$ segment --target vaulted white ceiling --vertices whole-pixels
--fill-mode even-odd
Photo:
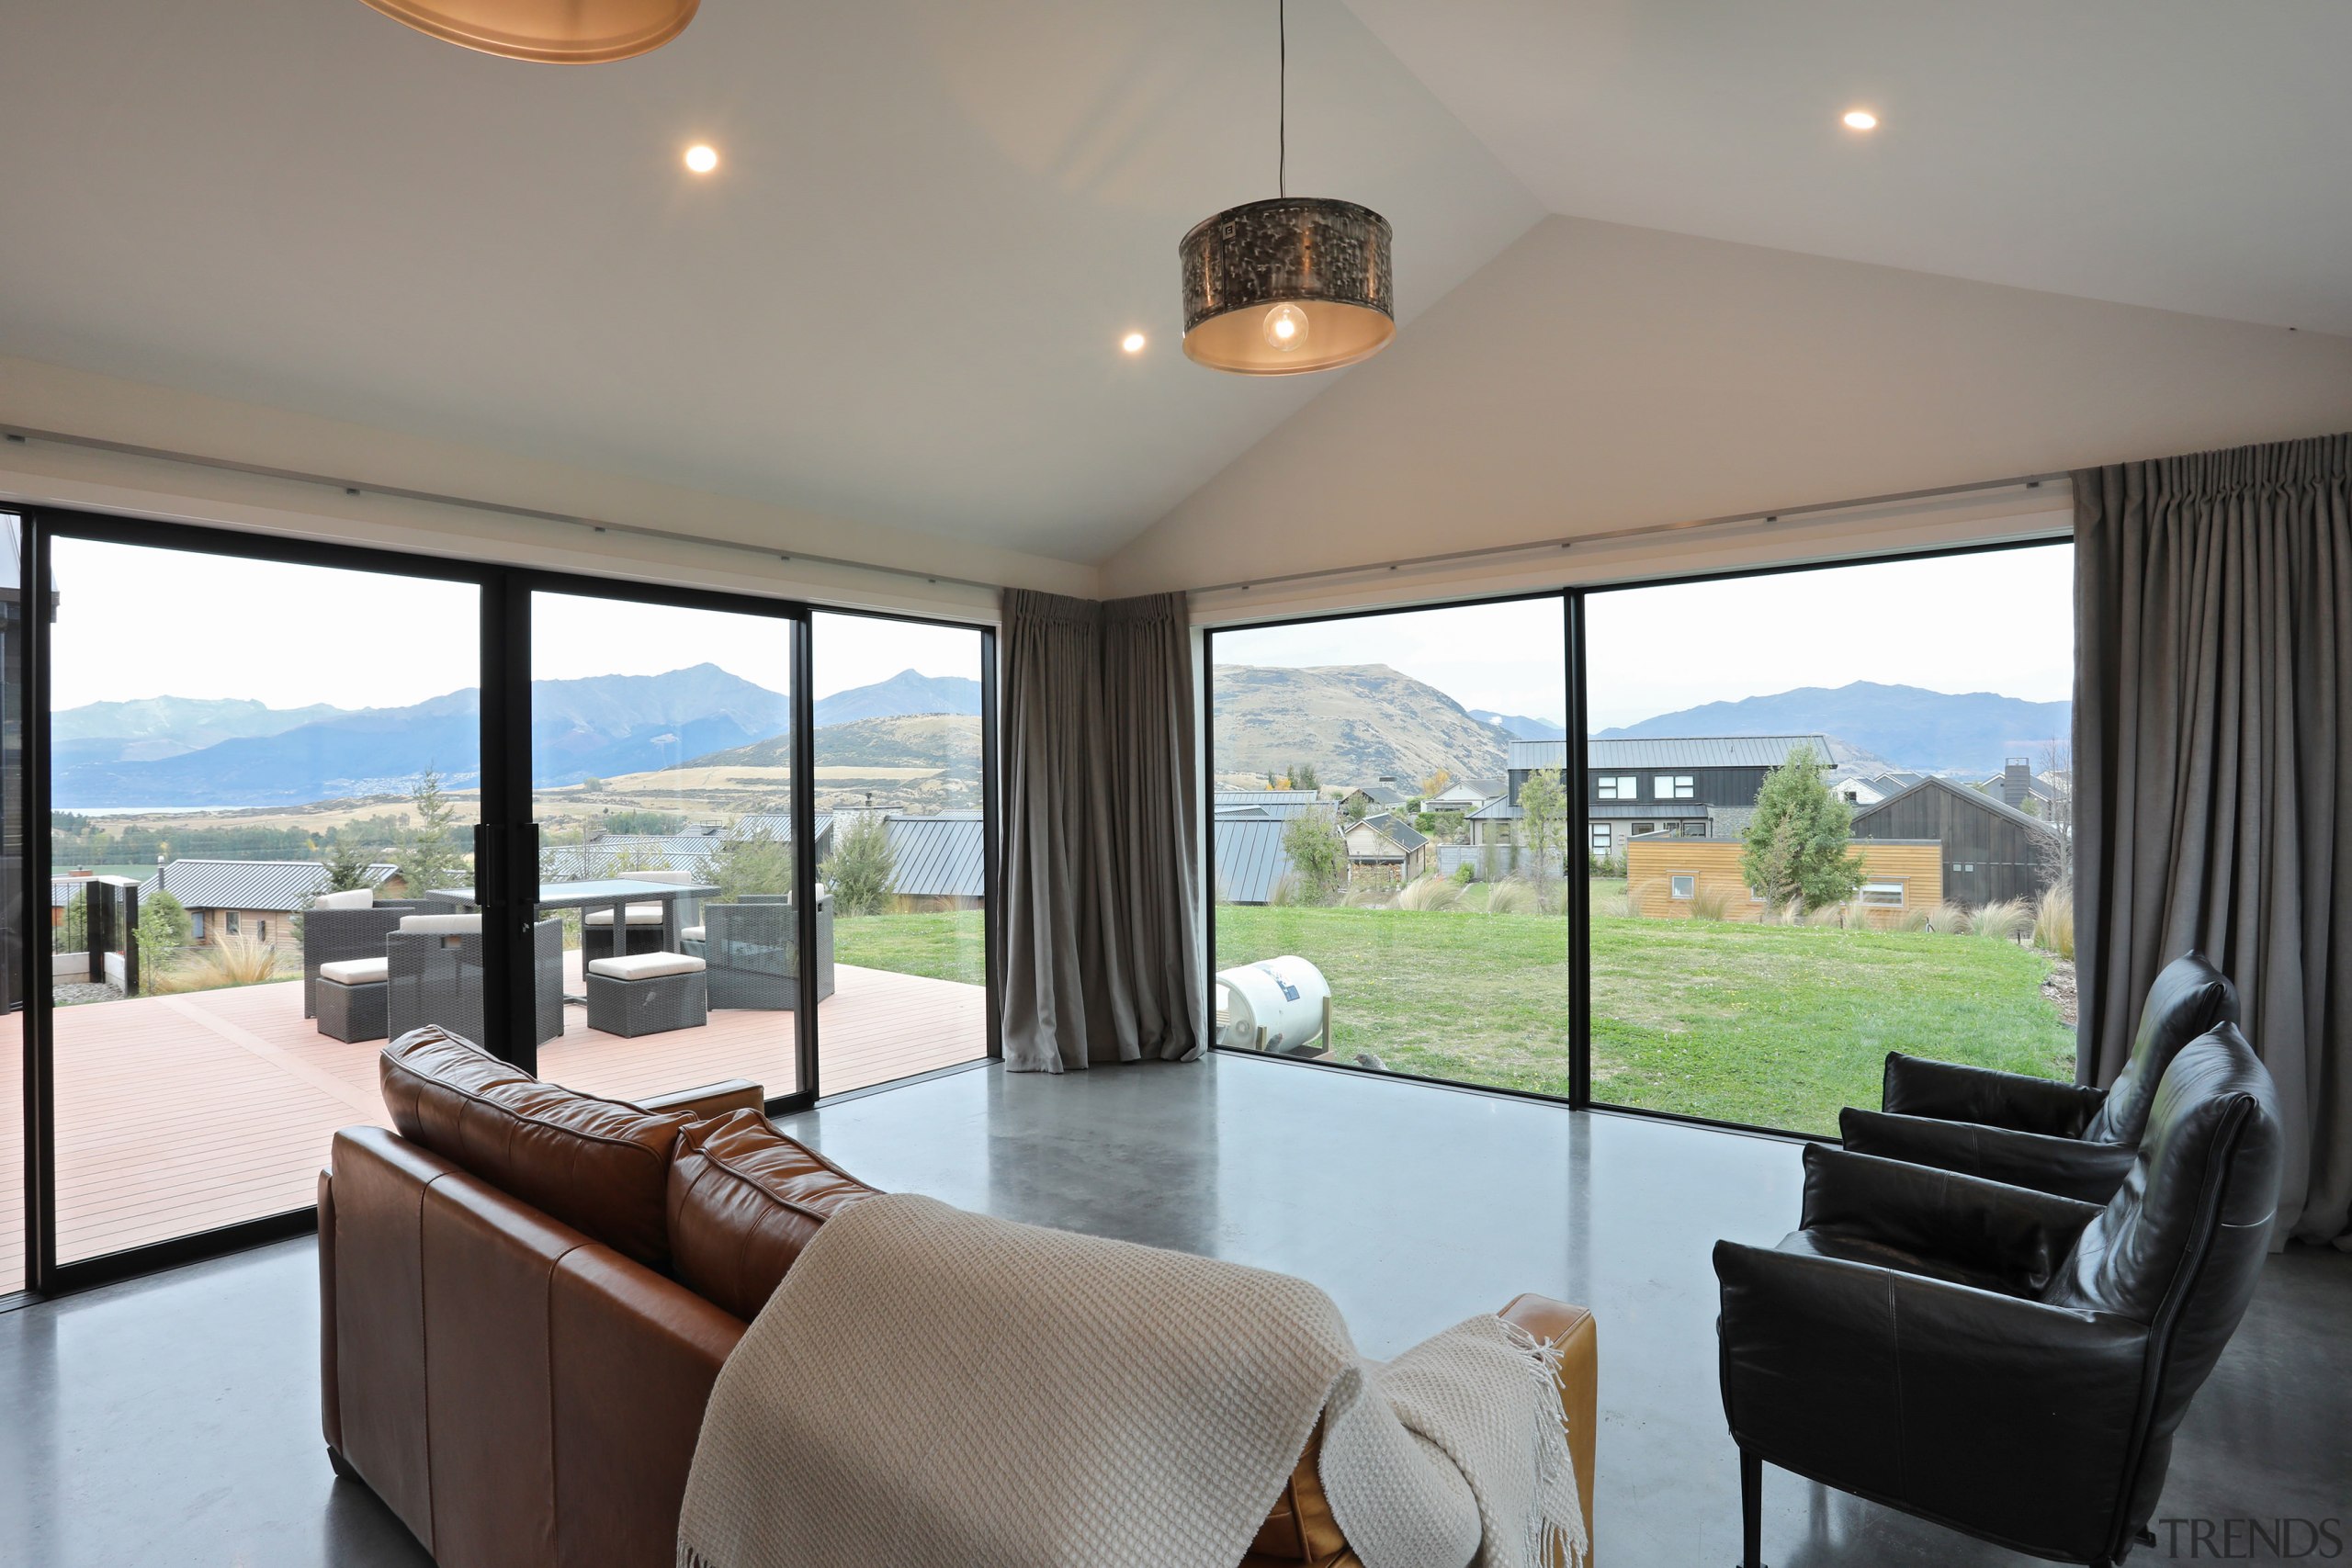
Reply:
[[[1351,7],[1552,211],[2023,287],[2288,327],[2352,333],[2352,6],[2338,0],[1349,0]],[[1838,122],[1855,106],[1879,114],[1879,129],[1860,136]]]
[[[492,59],[423,37],[350,0],[80,0],[8,6],[0,48],[0,353],[1075,560],[1105,557],[1320,390],[1317,378],[1255,383],[1201,369],[1181,356],[1176,242],[1193,221],[1275,188],[1275,12],[1266,0],[859,1],[708,0],[682,39],[639,61],[569,69]],[[1291,189],[1366,201],[1396,222],[1397,296],[1408,319],[1525,231],[1541,209],[1337,0],[1298,0],[1291,14]],[[682,150],[707,139],[725,160],[707,181],[681,170]],[[1132,360],[1117,345],[1131,328],[1152,339]]]

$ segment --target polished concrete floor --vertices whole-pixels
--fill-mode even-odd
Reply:
[[[1794,1222],[1800,1169],[1794,1145],[1242,1058],[1142,1067],[1047,1079],[975,1071],[845,1101],[797,1120],[797,1129],[865,1179],[1016,1218],[1216,1255],[1305,1275],[1335,1296],[1368,1354],[1382,1355],[1528,1289],[1589,1304],[1599,1316],[1601,1353],[1597,1561],[1724,1568],[1736,1559],[1736,1475],[1716,1395],[1710,1243],[1719,1235],[1770,1242]],[[0,1316],[0,1562],[37,1564],[414,1564],[424,1556],[362,1488],[332,1481],[316,1435],[315,1255],[295,1242]],[[2253,1311],[2181,1431],[2159,1517],[2352,1517],[2352,1258],[2297,1248],[2272,1259]],[[1778,1568],[1889,1568],[2027,1562],[1777,1472],[1767,1472],[1766,1557]],[[2160,1547],[2134,1561],[2188,1561],[2186,1533],[2177,1558]]]

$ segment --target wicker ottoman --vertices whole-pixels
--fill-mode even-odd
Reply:
[[[591,1029],[618,1036],[632,1037],[700,1026],[707,1022],[707,983],[704,958],[684,953],[655,952],[593,960],[586,966],[587,1021]]]
[[[388,963],[383,957],[331,962],[319,966],[314,991],[318,1031],[323,1034],[350,1043],[388,1038]]]

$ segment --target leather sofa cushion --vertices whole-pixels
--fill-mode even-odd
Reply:
[[[650,1113],[633,1105],[594,1098],[538,1080],[456,1035],[428,1026],[405,1034],[382,1050],[379,1068],[383,1099],[398,1133],[500,1190],[652,1269],[666,1269],[671,1256],[665,1202],[672,1151],[679,1132],[695,1119],[686,1112]]]
[[[746,1110],[689,1126],[682,1134],[668,1177],[669,1228],[675,1276],[682,1284],[747,1322],[758,1313],[826,1218],[876,1190],[830,1164],[820,1155],[781,1133],[758,1111]]]

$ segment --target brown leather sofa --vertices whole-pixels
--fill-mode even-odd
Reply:
[[[338,1133],[319,1187],[323,1427],[336,1473],[369,1485],[445,1568],[667,1568],[704,1406],[720,1366],[786,1268],[828,1214],[871,1190],[763,1121],[758,1086],[739,1082],[636,1106],[592,1099],[536,1080],[454,1037],[424,1029],[386,1047],[381,1066],[386,1100],[398,1132],[359,1126]],[[1564,1347],[1561,1382],[1587,1520],[1591,1520],[1596,1382],[1594,1324],[1582,1309],[1523,1295],[1504,1314]],[[1310,1443],[1243,1567],[1357,1568],[1320,1491]]]

